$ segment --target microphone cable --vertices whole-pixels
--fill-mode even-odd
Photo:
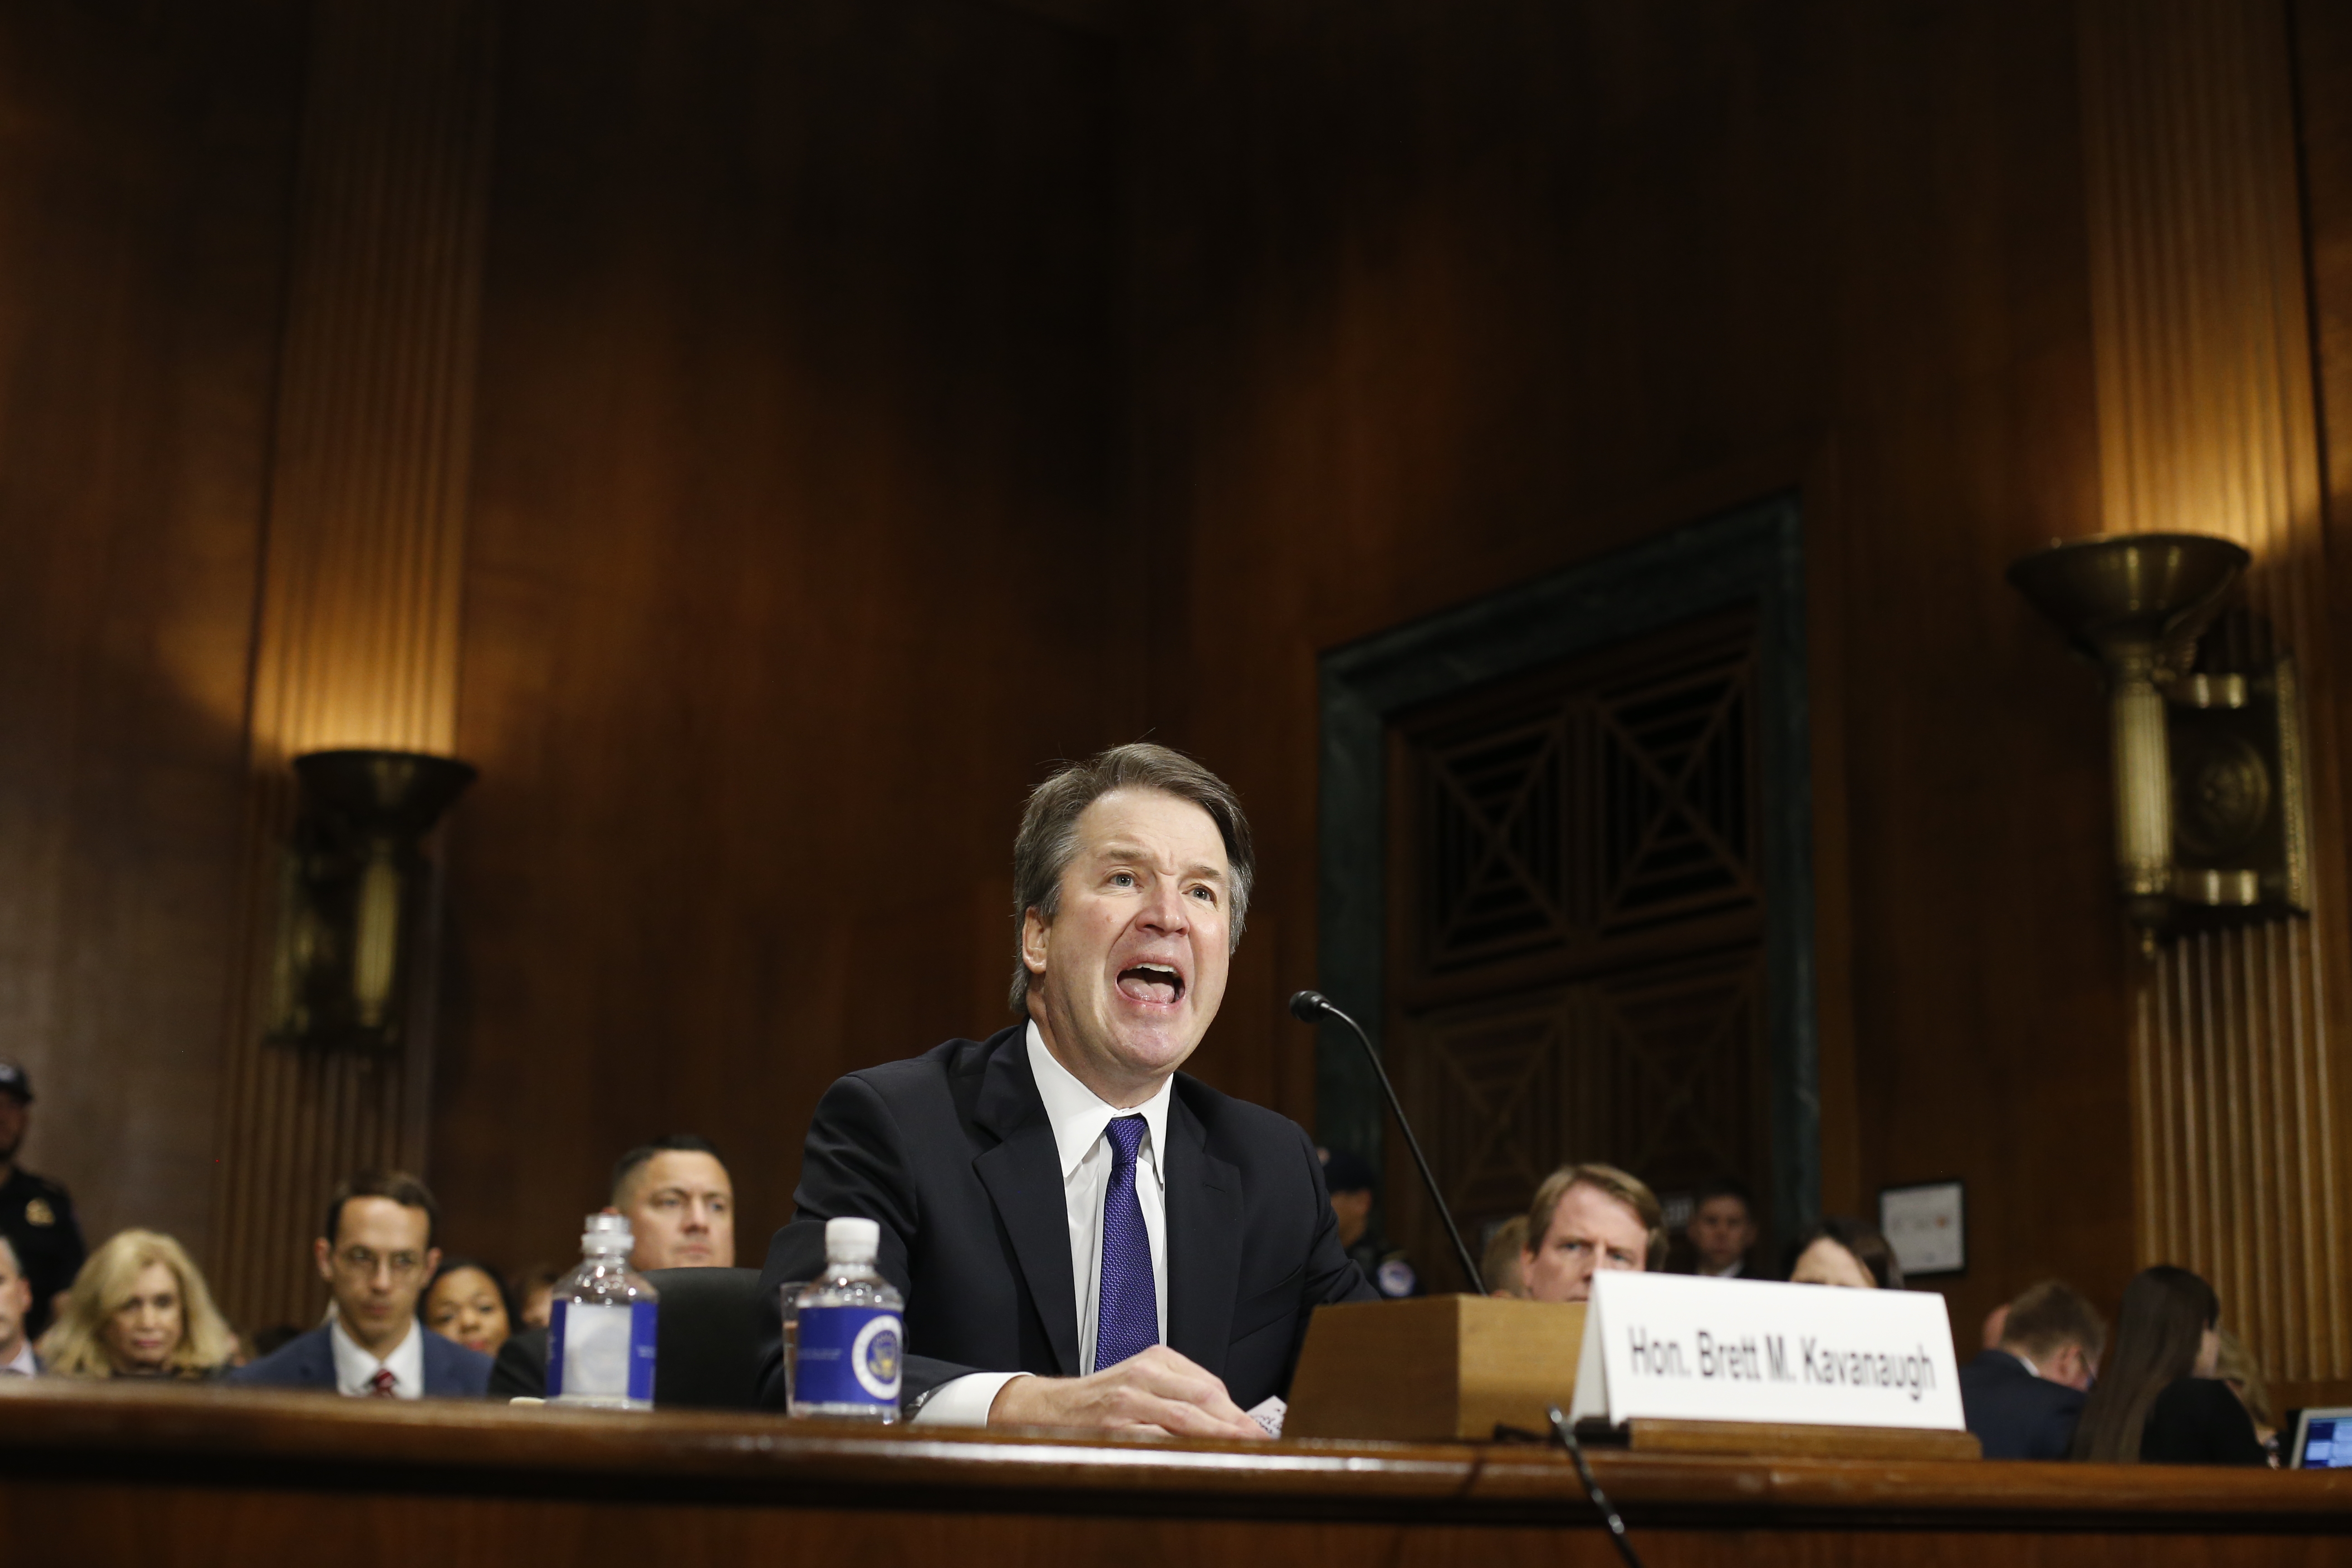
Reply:
[[[1623,1521],[1599,1485],[1590,1467],[1582,1448],[1558,1405],[1546,1407],[1550,1426],[1559,1445],[1566,1450],[1591,1500],[1607,1528],[1615,1548],[1629,1568],[1644,1568],[1641,1560],[1631,1544]]]

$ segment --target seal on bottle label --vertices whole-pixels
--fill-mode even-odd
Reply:
[[[797,1316],[797,1342],[793,1393],[795,1404],[897,1405],[900,1395],[903,1353],[903,1330],[899,1312],[887,1309],[857,1306],[811,1306],[801,1307]]]

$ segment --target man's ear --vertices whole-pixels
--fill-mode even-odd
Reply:
[[[314,1257],[320,1278],[331,1284],[333,1278],[332,1259],[332,1245],[326,1237],[314,1238]]]
[[[429,1281],[437,1271],[442,1254],[438,1247],[428,1247],[424,1258],[424,1277]]]
[[[1034,975],[1042,975],[1046,968],[1049,926],[1040,911],[1034,906],[1024,911],[1021,944],[1021,953],[1024,965]]]

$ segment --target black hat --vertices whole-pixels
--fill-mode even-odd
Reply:
[[[30,1103],[34,1099],[28,1077],[21,1067],[15,1063],[0,1059],[0,1090],[13,1094],[20,1103]]]
[[[1376,1178],[1370,1162],[1351,1151],[1339,1149],[1323,1152],[1323,1160],[1328,1190],[1334,1193],[1370,1191],[1376,1186]]]

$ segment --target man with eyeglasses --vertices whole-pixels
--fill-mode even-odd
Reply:
[[[335,1391],[345,1395],[391,1398],[479,1397],[486,1393],[492,1360],[426,1329],[417,1318],[417,1300],[439,1260],[434,1239],[438,1205],[422,1183],[402,1172],[370,1172],[341,1184],[327,1206],[324,1234],[314,1242],[315,1260],[334,1300],[328,1322],[229,1375],[232,1383]]]

